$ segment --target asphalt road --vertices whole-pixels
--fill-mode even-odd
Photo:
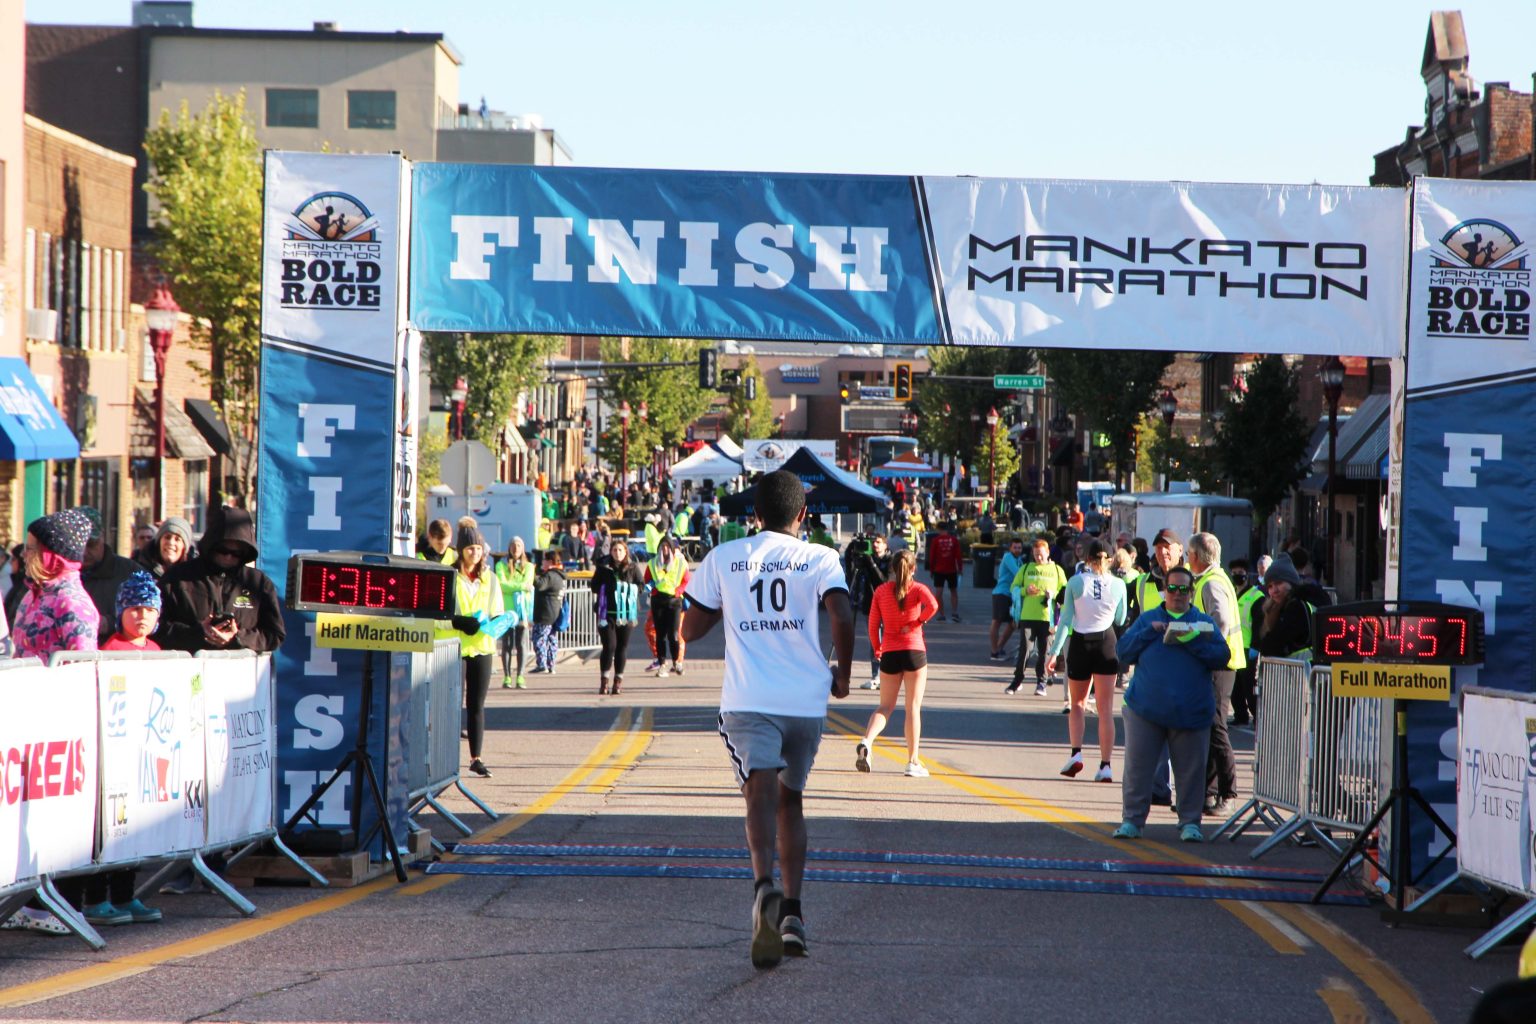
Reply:
[[[554,677],[532,677],[528,691],[492,689],[487,760],[496,775],[471,786],[503,816],[492,822],[456,793],[447,801],[487,842],[685,848],[662,856],[620,856],[617,850],[446,858],[442,867],[542,865],[542,876],[413,873],[405,886],[387,877],[352,890],[249,889],[261,913],[244,921],[214,895],[156,897],[166,922],[113,929],[101,954],[73,940],[0,932],[0,1019],[96,1020],[558,1022],[726,1021],[749,1018],[854,1022],[897,1016],[910,1021],[1464,1021],[1482,990],[1514,974],[1514,952],[1503,948],[1475,964],[1461,955],[1474,930],[1384,926],[1376,908],[1307,906],[1256,899],[1255,889],[1311,890],[1304,880],[1263,881],[1105,870],[1128,863],[1217,864],[1322,872],[1332,863],[1319,849],[1282,847],[1255,863],[1247,856],[1261,836],[1197,846],[1178,842],[1172,813],[1156,809],[1142,842],[1113,841],[1121,788],[1057,775],[1067,750],[1059,687],[1047,698],[1001,695],[1009,668],[986,661],[985,593],[965,588],[961,622],[930,626],[931,677],[923,721],[923,753],[933,777],[905,778],[900,712],[878,746],[872,774],[853,770],[853,744],[877,695],[863,690],[834,705],[807,799],[812,849],[858,852],[848,859],[809,865],[844,875],[806,883],[805,907],[812,956],[760,972],[748,963],[749,880],[688,877],[689,868],[733,869],[745,861],[701,853],[742,847],[741,806],[714,723],[722,665],[719,632],[690,649],[686,675],[658,681],[637,672],[649,658],[637,655],[621,698],[596,695],[596,667],[567,660]],[[958,864],[892,862],[886,855],[919,853],[1033,860]],[[431,813],[418,820],[446,842],[460,837]],[[617,865],[630,874],[580,875],[592,865]]]

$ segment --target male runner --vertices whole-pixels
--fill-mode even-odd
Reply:
[[[954,521],[946,521],[940,531],[929,539],[925,559],[932,577],[935,596],[939,598],[941,609],[943,600],[942,589],[947,585],[949,589],[952,622],[960,622],[958,611],[958,581],[963,572],[964,558]]]
[[[725,673],[718,724],[746,803],[745,829],[754,875],[752,963],[760,968],[776,966],[785,955],[806,956],[808,951],[800,897],[807,845],[802,796],[819,744],[829,695],[844,699],[850,691],[855,624],[837,551],[797,539],[805,516],[803,484],[795,474],[781,470],[764,476],[756,485],[754,505],[763,532],[713,547],[694,574],[682,631],[689,644],[705,636],[718,621],[725,620]],[[825,606],[831,621],[837,666],[834,677],[819,641],[818,606]],[[776,846],[784,889],[773,886],[773,864]]]

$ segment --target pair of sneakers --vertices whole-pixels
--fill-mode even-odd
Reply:
[[[766,883],[758,886],[753,896],[751,962],[759,969],[771,968],[780,963],[785,956],[804,957],[808,955],[808,945],[806,931],[803,921],[799,916],[784,913],[784,894],[777,886]]]
[[[1081,753],[1077,752],[1070,755],[1060,772],[1062,776],[1073,778],[1082,772],[1086,766]],[[1113,783],[1113,774],[1109,764],[1101,764],[1092,781],[1100,783]]]
[[[147,906],[139,899],[135,898],[119,907],[108,901],[85,907],[83,915],[88,922],[96,926],[111,926],[138,923],[154,923],[163,920],[163,913],[158,909]]]
[[[1123,821],[1110,836],[1116,839],[1141,839],[1142,832],[1136,825],[1129,821]],[[1190,823],[1181,827],[1179,841],[1190,843],[1204,843],[1203,833],[1199,825]]]

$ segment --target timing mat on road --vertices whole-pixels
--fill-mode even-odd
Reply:
[[[1313,895],[1311,889],[1235,888],[1217,885],[1190,885],[1162,882],[967,875],[902,872],[807,869],[804,876],[808,881],[903,885],[951,888],[1171,897],[1201,899],[1238,899],[1248,901],[1290,903],[1309,903]],[[543,863],[454,861],[434,863],[427,868],[428,874],[522,877],[568,877],[752,879],[751,867],[698,864],[607,864],[572,862]],[[1322,903],[1344,906],[1369,906],[1369,901],[1362,896],[1328,894]]]
[[[1063,871],[1220,878],[1307,883],[1321,883],[1325,876],[1321,873],[1295,869],[1207,864],[1185,864],[1109,859],[1070,859],[881,851],[813,850],[807,852],[808,861],[903,864],[936,867],[967,867],[1038,871]],[[748,860],[746,848],[727,848],[668,846],[524,844],[459,844],[450,848],[457,856],[545,857],[689,858],[707,860]]]

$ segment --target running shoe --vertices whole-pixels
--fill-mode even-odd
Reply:
[[[871,771],[870,760],[870,748],[866,743],[861,741],[856,747],[856,760],[855,765],[857,770],[861,772],[867,773]]]
[[[1004,660],[1005,656],[1002,651],[992,651],[989,656],[991,661],[995,662]]]
[[[905,772],[906,776],[916,778],[926,778],[930,776],[929,770],[919,761],[910,761],[907,766]]]
[[[960,615],[956,614],[951,616],[951,621],[955,623],[961,623]]]
[[[1141,837],[1141,830],[1131,822],[1127,821],[1123,821],[1119,827],[1117,827],[1111,835],[1112,838],[1121,839],[1137,839]]]
[[[880,686],[878,675],[865,682],[859,684],[859,688],[865,690],[878,690]]]
[[[1190,843],[1202,843],[1205,841],[1202,830],[1198,824],[1190,823],[1181,827],[1180,834],[1180,841]]]
[[[1074,753],[1069,758],[1060,771],[1060,774],[1067,777],[1074,777],[1080,773],[1084,768],[1084,762],[1081,753]]]
[[[665,678],[669,677],[671,673],[669,669],[666,665],[662,665],[656,674],[657,678]]]
[[[515,688],[518,689],[526,689],[527,687],[526,677],[520,674],[516,677]]]
[[[1046,684],[1042,681],[1036,683],[1034,691],[1034,695],[1038,697],[1048,696],[1048,689]]]
[[[660,660],[653,660],[653,662],[649,664],[645,670],[647,672],[653,672],[660,668],[661,664]]]
[[[1109,765],[1102,765],[1097,771],[1094,777],[1094,782],[1107,783],[1113,782],[1112,772]]]
[[[469,765],[469,771],[476,775],[484,778],[488,778],[492,776],[491,772],[483,763],[479,758],[474,758]]]
[[[752,914],[753,934],[751,948],[751,960],[754,966],[761,969],[773,967],[780,963],[785,953],[785,944],[777,923],[783,898],[782,890],[770,884],[765,884],[758,887],[754,895]]]
[[[786,915],[780,923],[779,929],[783,944],[785,957],[808,957],[808,946],[805,926],[800,917],[793,915]]]

